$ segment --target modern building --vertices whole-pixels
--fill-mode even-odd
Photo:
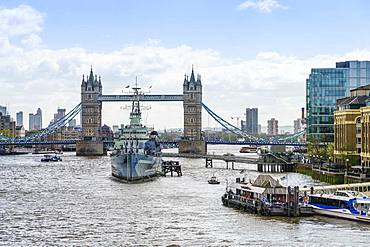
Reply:
[[[244,131],[250,134],[258,134],[258,108],[246,108],[246,118],[244,126]]]
[[[276,118],[271,118],[271,119],[267,121],[267,135],[273,136],[274,135],[278,135],[279,133],[278,124],[278,120],[274,119]]]
[[[345,165],[350,165],[354,168],[358,168],[363,175],[368,170],[370,175],[370,95],[370,85],[366,85],[352,90],[350,92],[351,96],[343,98],[337,100],[337,111],[334,112],[334,158],[337,163]]]
[[[246,131],[246,121],[245,120],[241,120],[241,129],[242,131]]]
[[[298,119],[294,120],[294,133],[297,133],[301,131],[302,129],[302,121],[299,117]]]
[[[334,142],[334,116],[333,114],[336,108],[336,100],[350,95],[350,90],[370,83],[370,61],[347,61],[345,62],[337,62],[335,68],[317,68],[311,69],[311,73],[306,81],[307,130],[307,140],[309,141],[315,139],[321,142]]]
[[[54,114],[54,120],[53,118],[54,122],[55,122],[61,119],[65,116],[66,109],[64,109],[58,108],[57,111],[58,112]]]
[[[68,123],[68,127],[75,128],[77,125],[76,119],[71,119]]]
[[[14,138],[15,136],[15,130],[16,126],[15,125],[15,121],[9,116],[11,115],[3,115],[1,111],[0,114],[0,136],[5,136]]]
[[[42,112],[40,108],[39,107],[36,113],[37,114],[30,113],[29,116],[29,130],[32,131],[37,130],[41,130],[42,128]]]
[[[50,121],[49,126],[55,123],[59,120],[63,118],[65,115],[66,109],[64,109],[58,108],[57,111],[57,113],[54,113],[53,119]]]
[[[7,113],[7,107],[5,106],[0,106],[0,112],[2,115],[3,116],[9,115]]]
[[[262,132],[262,125],[260,124],[258,124],[258,134],[261,134]]]
[[[19,111],[21,112],[17,112],[16,115],[16,126],[23,126],[23,111]]]

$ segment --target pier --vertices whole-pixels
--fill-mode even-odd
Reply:
[[[295,164],[288,161],[272,153],[261,153],[261,155],[257,164],[257,171],[263,173],[274,173],[293,172],[295,169]]]
[[[245,178],[241,179],[237,178],[235,183],[228,187],[226,192],[221,198],[224,206],[240,209],[247,212],[263,215],[290,216],[309,215],[313,213],[311,208],[304,204],[299,202],[299,187],[285,187],[280,184],[278,180],[276,180],[269,175],[259,175],[255,181],[245,181]]]
[[[179,178],[182,174],[181,166],[178,161],[174,161],[170,160],[172,161],[163,161],[162,164],[162,172],[163,176],[166,176],[167,173],[170,173],[171,177],[173,177],[175,172]]]
[[[244,163],[253,164],[257,164],[257,158],[244,157],[240,156],[231,155],[227,155],[203,154],[198,154],[180,153],[162,153],[162,157],[167,157],[186,158],[204,159],[213,160],[221,160],[229,162]]]
[[[204,154],[199,154],[179,153],[162,153],[162,157],[186,158],[195,159],[205,159],[205,167],[208,168],[213,168],[213,160],[220,160],[225,161],[226,167],[224,168],[229,169],[229,163],[231,163],[231,169],[234,169],[234,163],[242,163],[253,164],[257,164],[258,159],[256,158],[252,158],[239,156],[231,155],[227,154],[227,155]]]

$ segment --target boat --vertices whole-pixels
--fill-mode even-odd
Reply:
[[[208,183],[211,184],[220,184],[220,180],[219,182],[215,176],[212,176],[210,180],[208,180]]]
[[[337,191],[332,194],[312,194],[308,196],[309,200],[308,205],[311,206],[316,214],[333,217],[351,220],[355,221],[362,222],[370,223],[370,198],[364,194],[360,192],[354,191]]]
[[[43,156],[45,157],[41,158],[41,162],[55,162],[62,161],[62,158],[59,156],[53,155],[55,156],[49,155],[45,155]]]
[[[111,160],[112,176],[127,182],[143,181],[160,175],[160,169],[162,164],[160,143],[159,142],[158,133],[151,128],[142,125],[141,120],[141,112],[139,99],[142,94],[136,82],[136,86],[132,88],[135,92],[132,96],[132,104],[130,116],[130,122],[127,126],[122,125],[114,139],[114,144],[112,153],[110,155]]]
[[[27,154],[30,152],[20,151],[14,151],[10,149],[4,149],[0,148],[0,155],[20,155]]]
[[[31,153],[34,154],[63,154],[63,151],[61,150],[41,150],[37,149],[33,152]]]
[[[247,147],[243,147],[238,151],[241,153],[256,153],[258,149],[257,146],[249,146]]]

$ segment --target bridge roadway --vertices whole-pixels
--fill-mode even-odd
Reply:
[[[188,154],[170,153],[162,153],[162,157],[182,158],[188,158],[205,159],[222,160],[228,162],[244,163],[253,164],[257,164],[258,162],[258,158],[254,158],[238,156],[230,155],[223,155],[203,154]]]

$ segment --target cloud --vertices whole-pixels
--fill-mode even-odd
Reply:
[[[15,8],[9,9],[0,7],[0,35],[3,36],[5,35],[10,37],[29,34],[33,33],[37,33],[42,31],[42,26],[45,15],[27,5],[23,4]]]
[[[251,9],[255,9],[261,12],[265,13],[269,13],[276,9],[280,8],[281,9],[285,9],[286,7],[280,4],[278,1],[274,0],[248,0],[238,5],[237,8],[239,10]]]
[[[92,52],[80,47],[57,49],[49,49],[42,45],[39,28],[42,30],[42,25],[38,28],[32,28],[33,31],[21,32],[15,37],[21,37],[24,42],[14,43],[10,37],[15,35],[10,33],[0,36],[0,105],[9,104],[9,110],[14,117],[17,111],[23,110],[26,116],[41,106],[43,112],[44,125],[50,121],[58,106],[71,109],[80,102],[80,85],[83,73],[89,73],[91,64],[95,73],[102,76],[103,94],[119,94],[128,83],[134,82],[135,76],[139,76],[139,83],[144,89],[152,85],[151,94],[182,94],[183,74],[191,71],[191,64],[195,64],[195,72],[202,74],[203,92],[203,101],[215,112],[229,121],[231,116],[243,116],[246,107],[259,107],[260,123],[265,126],[268,118],[276,117],[282,125],[293,124],[293,119],[300,117],[300,108],[305,106],[305,82],[312,67],[335,67],[335,62],[356,59],[369,60],[370,50],[356,50],[343,54],[327,54],[303,58],[289,56],[273,51],[261,51],[254,57],[247,59],[228,57],[213,49],[199,49],[186,45],[167,47],[157,40],[152,40],[126,46],[121,49],[104,52]],[[183,104],[179,103],[150,103],[152,109],[144,114],[143,118],[146,124],[153,124],[157,128],[181,127],[183,123]],[[110,125],[128,122],[128,112],[120,109],[126,103],[103,103],[103,123]],[[204,113],[202,125],[213,127],[218,125]],[[28,18],[32,20],[43,15],[33,10]],[[27,22],[19,22],[18,25],[30,26]],[[15,27],[19,30],[26,30],[26,27]]]

